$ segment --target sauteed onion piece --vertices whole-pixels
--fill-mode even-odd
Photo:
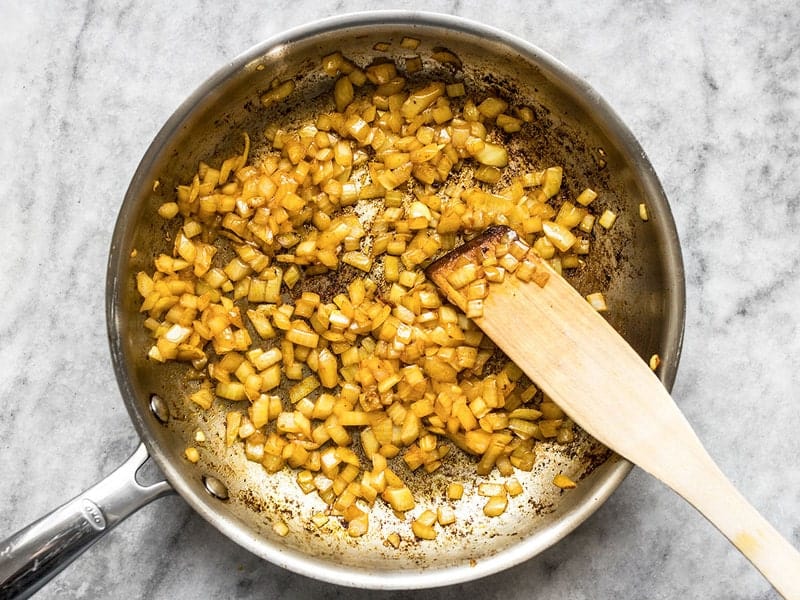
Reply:
[[[228,447],[242,443],[246,456],[271,472],[289,467],[297,470],[297,483],[305,493],[315,492],[329,508],[310,517],[318,527],[329,526],[329,514],[341,517],[352,537],[369,531],[369,507],[380,498],[399,514],[417,510],[417,502],[403,478],[438,470],[451,448],[447,441],[477,457],[476,476],[490,475],[495,468],[505,478],[534,466],[536,442],[572,440],[572,424],[563,414],[546,416],[548,403],[512,362],[489,368],[495,348],[469,318],[479,316],[489,283],[511,274],[544,285],[526,255],[535,251],[557,269],[582,267],[595,221],[589,206],[598,194],[587,188],[572,202],[563,200],[561,167],[533,168],[510,154],[503,141],[535,117],[530,107],[513,107],[497,96],[472,98],[462,81],[436,81],[414,87],[394,62],[380,62],[362,69],[338,53],[322,59],[322,69],[333,78],[332,109],[291,130],[274,121],[266,128],[267,150],[254,156],[246,133],[243,153],[226,159],[217,169],[202,162],[195,177],[158,209],[163,218],[176,220],[173,252],[156,257],[153,271],[138,273],[136,283],[154,342],[147,355],[156,362],[187,361],[202,374],[201,382],[186,397],[202,410],[219,401],[228,404],[225,437]],[[525,243],[507,246],[480,266],[465,264],[454,273],[452,283],[466,295],[469,309],[465,315],[444,301],[420,269],[434,257],[492,224],[510,224]],[[422,512],[411,522],[415,537],[435,539],[437,527],[453,523],[453,512],[446,507]],[[484,514],[497,517],[521,490],[518,479],[492,484]],[[350,282],[324,296],[306,289],[305,282],[330,271],[348,271]],[[262,98],[266,106],[291,98],[294,83],[278,81]],[[450,501],[460,499],[464,485],[455,481],[446,492]],[[609,228],[614,220],[607,210],[600,224]],[[400,540],[393,531],[386,541],[396,548]],[[289,527],[280,521],[275,530],[286,536]],[[200,457],[193,447],[186,455],[193,462]]]

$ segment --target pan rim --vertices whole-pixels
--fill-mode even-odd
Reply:
[[[282,548],[245,531],[236,520],[213,509],[207,499],[196,494],[152,436],[140,410],[131,402],[135,394],[120,334],[121,292],[126,284],[119,276],[128,257],[121,243],[135,207],[136,191],[147,185],[145,177],[166,143],[172,138],[199,102],[233,75],[267,53],[275,52],[297,40],[354,27],[397,25],[447,29],[474,37],[487,38],[513,50],[559,80],[577,98],[590,106],[597,119],[614,134],[619,145],[632,158],[648,197],[654,199],[666,233],[664,257],[665,279],[672,300],[665,305],[664,326],[665,351],[661,379],[668,390],[672,388],[677,372],[685,324],[685,277],[680,245],[674,220],[666,195],[646,154],[627,126],[600,94],[557,59],[536,46],[507,32],[464,18],[429,12],[392,10],[348,13],[293,28],[253,46],[221,67],[184,100],[157,133],[137,167],[122,202],[112,236],[107,272],[106,320],[112,361],[119,388],[134,427],[167,480],[195,511],[229,538],[255,555],[296,573],[338,585],[385,590],[432,588],[474,580],[509,568],[535,556],[565,537],[594,513],[620,485],[634,465],[618,456],[592,495],[565,513],[562,519],[531,539],[479,560],[477,564],[396,572],[360,570],[335,565],[292,549]]]

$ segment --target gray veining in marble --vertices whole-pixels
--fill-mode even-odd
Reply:
[[[498,2],[491,4],[430,0],[396,3],[391,7],[432,10],[476,19],[518,35],[547,50],[589,81],[623,117],[645,148],[671,200],[684,251],[688,290],[686,340],[674,394],[723,470],[796,547],[800,543],[800,217],[800,6],[793,0],[727,2]],[[352,0],[324,3],[311,0],[169,4],[32,0],[0,3],[0,155],[4,233],[0,238],[0,537],[4,537],[98,480],[128,456],[138,442],[118,395],[107,349],[104,318],[105,263],[115,216],[127,183],[153,135],[188,93],[223,62],[270,35],[313,18],[371,8],[373,3]],[[774,598],[771,588],[715,530],[672,492],[636,469],[605,506],[562,543],[521,566],[473,583],[413,594],[421,598]],[[175,496],[158,501],[131,518],[43,590],[39,598],[406,598],[411,594],[353,591],[298,577],[257,559],[221,536]]]

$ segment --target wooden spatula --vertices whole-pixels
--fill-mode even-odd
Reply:
[[[541,259],[531,253],[526,254],[527,270],[522,279],[508,272],[502,282],[488,283],[489,295],[483,299],[482,316],[474,317],[475,322],[519,367],[583,429],[604,444],[662,481],[693,505],[726,536],[785,598],[800,599],[800,555],[744,498],[717,467],[670,396],[648,365],[580,294]],[[466,264],[491,264],[498,248],[501,253],[518,241],[516,234],[508,227],[494,227],[429,266],[427,275],[461,310],[475,312],[475,305],[467,306],[466,287],[455,288]]]

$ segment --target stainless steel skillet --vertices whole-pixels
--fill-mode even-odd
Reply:
[[[362,66],[377,58],[403,59],[419,53],[424,66],[421,77],[463,78],[474,94],[496,93],[533,107],[537,118],[515,147],[536,165],[561,164],[567,174],[566,191],[575,194],[588,184],[601,191],[601,202],[622,214],[611,235],[599,242],[590,266],[573,281],[582,290],[604,289],[614,309],[609,318],[642,355],[661,355],[660,375],[668,388],[674,380],[683,332],[684,286],[680,248],[667,201],[650,164],[632,134],[598,95],[556,60],[526,42],[481,25],[445,16],[420,13],[378,12],[339,17],[296,29],[251,49],[216,73],[179,107],[151,144],[132,180],[121,209],[111,245],[108,272],[107,320],[112,357],[123,399],[143,444],[125,465],[106,480],[0,545],[0,573],[4,594],[30,594],[92,542],[141,505],[174,490],[220,531],[258,556],[302,574],[342,585],[384,589],[434,587],[478,578],[526,560],[562,538],[595,511],[629,472],[631,466],[585,436],[569,446],[541,445],[536,469],[523,477],[526,493],[501,519],[483,519],[478,498],[472,495],[459,504],[459,525],[429,544],[406,542],[397,550],[385,546],[379,530],[356,540],[333,528],[323,533],[308,524],[308,516],[318,508],[313,497],[302,495],[289,471],[269,476],[239,452],[225,448],[220,436],[224,410],[196,412],[183,401],[187,384],[182,368],[153,365],[145,357],[149,342],[141,325],[134,274],[150,265],[154,256],[171,248],[169,224],[157,217],[155,209],[195,172],[199,161],[216,162],[238,150],[242,130],[256,141],[269,121],[290,122],[318,109],[334,82],[319,69],[321,57],[338,50]],[[412,481],[417,496],[439,497],[449,479],[474,480],[472,462],[464,456],[437,475]],[[295,90],[281,108],[264,109],[258,99],[274,79],[295,81]],[[135,471],[151,455],[168,481],[144,488],[135,481]],[[554,472],[567,469],[581,478],[579,487],[567,495],[550,485]],[[198,428],[208,436],[198,465],[189,464],[182,455]],[[290,525],[291,533],[283,539],[271,530],[276,514]],[[397,529],[396,517],[378,507],[374,518]],[[457,56],[461,65],[434,59],[441,47]],[[414,53],[399,46],[406,35],[422,41]],[[639,220],[638,204],[647,203],[650,221]],[[377,42],[390,43],[386,51],[375,50]]]

